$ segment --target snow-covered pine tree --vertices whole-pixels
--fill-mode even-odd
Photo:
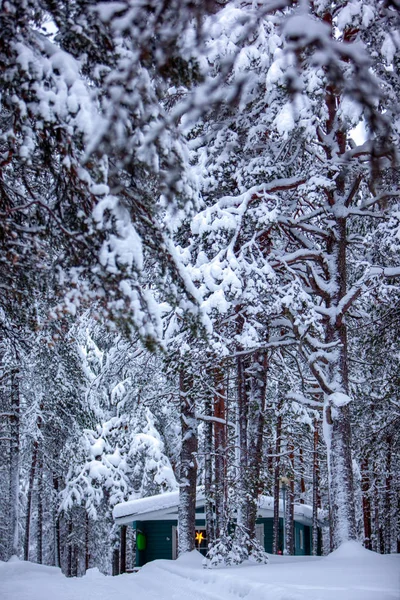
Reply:
[[[251,101],[242,93],[240,109],[228,108],[217,116],[218,127],[212,128],[212,117],[197,130],[193,145],[197,152],[206,207],[194,220],[192,231],[200,242],[192,272],[209,296],[206,306],[228,314],[227,290],[237,298],[246,290],[248,300],[256,280],[258,285],[258,307],[270,306],[270,314],[281,315],[280,336],[292,344],[294,335],[298,340],[301,360],[307,364],[318,385],[308,391],[325,395],[325,430],[330,470],[331,526],[334,546],[356,536],[351,448],[348,342],[347,322],[349,310],[380,275],[393,276],[399,273],[388,260],[377,267],[364,255],[360,260],[351,250],[358,242],[359,222],[377,223],[382,219],[389,220],[398,191],[393,181],[397,140],[397,79],[380,71],[381,79],[371,75],[370,67],[382,51],[387,60],[395,60],[384,27],[390,28],[393,44],[397,43],[393,25],[397,11],[387,13],[384,3],[375,8],[369,3],[342,2],[334,7],[323,3],[309,7],[304,3],[283,19],[283,38],[265,18],[264,28],[272,28],[274,35],[265,36],[270,45],[261,58],[257,45],[267,49],[262,38],[256,39],[250,54],[243,51],[236,70],[250,75],[247,91]],[[367,128],[368,142],[356,144],[350,132],[362,122]],[[377,30],[370,36],[369,26],[378,14]],[[392,120],[386,118],[386,104],[395,112]],[[246,328],[257,339],[255,326]],[[266,298],[261,304],[260,289],[265,290]],[[223,185],[230,194],[220,196]],[[375,44],[373,53],[369,53],[369,44]],[[244,306],[235,300],[240,313]],[[247,252],[249,259],[239,261]]]

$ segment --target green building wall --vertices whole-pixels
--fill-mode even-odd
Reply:
[[[177,527],[177,520],[171,520],[167,521],[138,521],[131,524],[137,531],[141,531],[146,537],[146,550],[136,551],[136,566],[142,566],[148,562],[158,559],[172,559],[173,555],[173,526]],[[296,522],[294,524],[295,546],[295,555],[311,555],[312,551],[312,527]],[[267,553],[272,553],[273,541],[273,518],[266,518],[262,519],[258,519],[256,523],[262,523],[264,526],[264,548]],[[283,547],[283,520],[280,518],[279,537],[279,543],[281,550]],[[205,520],[197,520],[196,525],[201,526],[205,525]],[[301,548],[301,534],[303,537],[303,548]]]
[[[172,526],[177,526],[177,521],[138,521],[133,524],[137,531],[141,531],[146,537],[146,549],[141,551],[136,551],[136,566],[142,566],[148,562],[158,559],[172,559]]]

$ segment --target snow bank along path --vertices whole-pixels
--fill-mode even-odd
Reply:
[[[140,598],[147,600],[376,600],[400,600],[400,555],[378,555],[364,549],[354,542],[349,542],[327,557],[287,557],[271,556],[270,564],[261,566],[248,563],[237,567],[208,570],[202,569],[202,556],[196,552],[185,555],[176,561],[159,560],[148,564],[138,573],[107,578],[96,569],[90,569],[83,578],[66,579],[58,569],[15,560],[0,564],[0,600],[136,600]]]

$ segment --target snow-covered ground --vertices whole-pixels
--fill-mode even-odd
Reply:
[[[196,551],[175,561],[160,560],[146,565],[139,573],[107,578],[95,569],[89,570],[84,578],[68,579],[63,576],[59,569],[13,560],[7,563],[0,563],[0,600],[136,600],[140,598],[144,600],[355,600],[400,600],[400,555],[378,555],[363,549],[357,543],[347,543],[326,558],[271,556],[268,566],[246,564],[239,567],[208,570],[202,568],[202,558]]]

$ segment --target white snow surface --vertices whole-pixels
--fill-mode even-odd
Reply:
[[[149,563],[137,573],[123,575],[116,577],[104,576],[96,569],[90,569],[84,577],[67,579],[58,568],[38,565],[14,559],[7,563],[0,563],[0,599],[7,600],[131,600],[138,598],[149,600],[377,600],[398,600],[400,596],[400,555],[378,555],[363,548],[355,542],[348,542],[327,557],[295,557],[271,556],[268,565],[257,565],[249,563],[236,567],[207,570],[202,567],[202,556],[196,551],[182,556],[176,561],[160,560]]]

